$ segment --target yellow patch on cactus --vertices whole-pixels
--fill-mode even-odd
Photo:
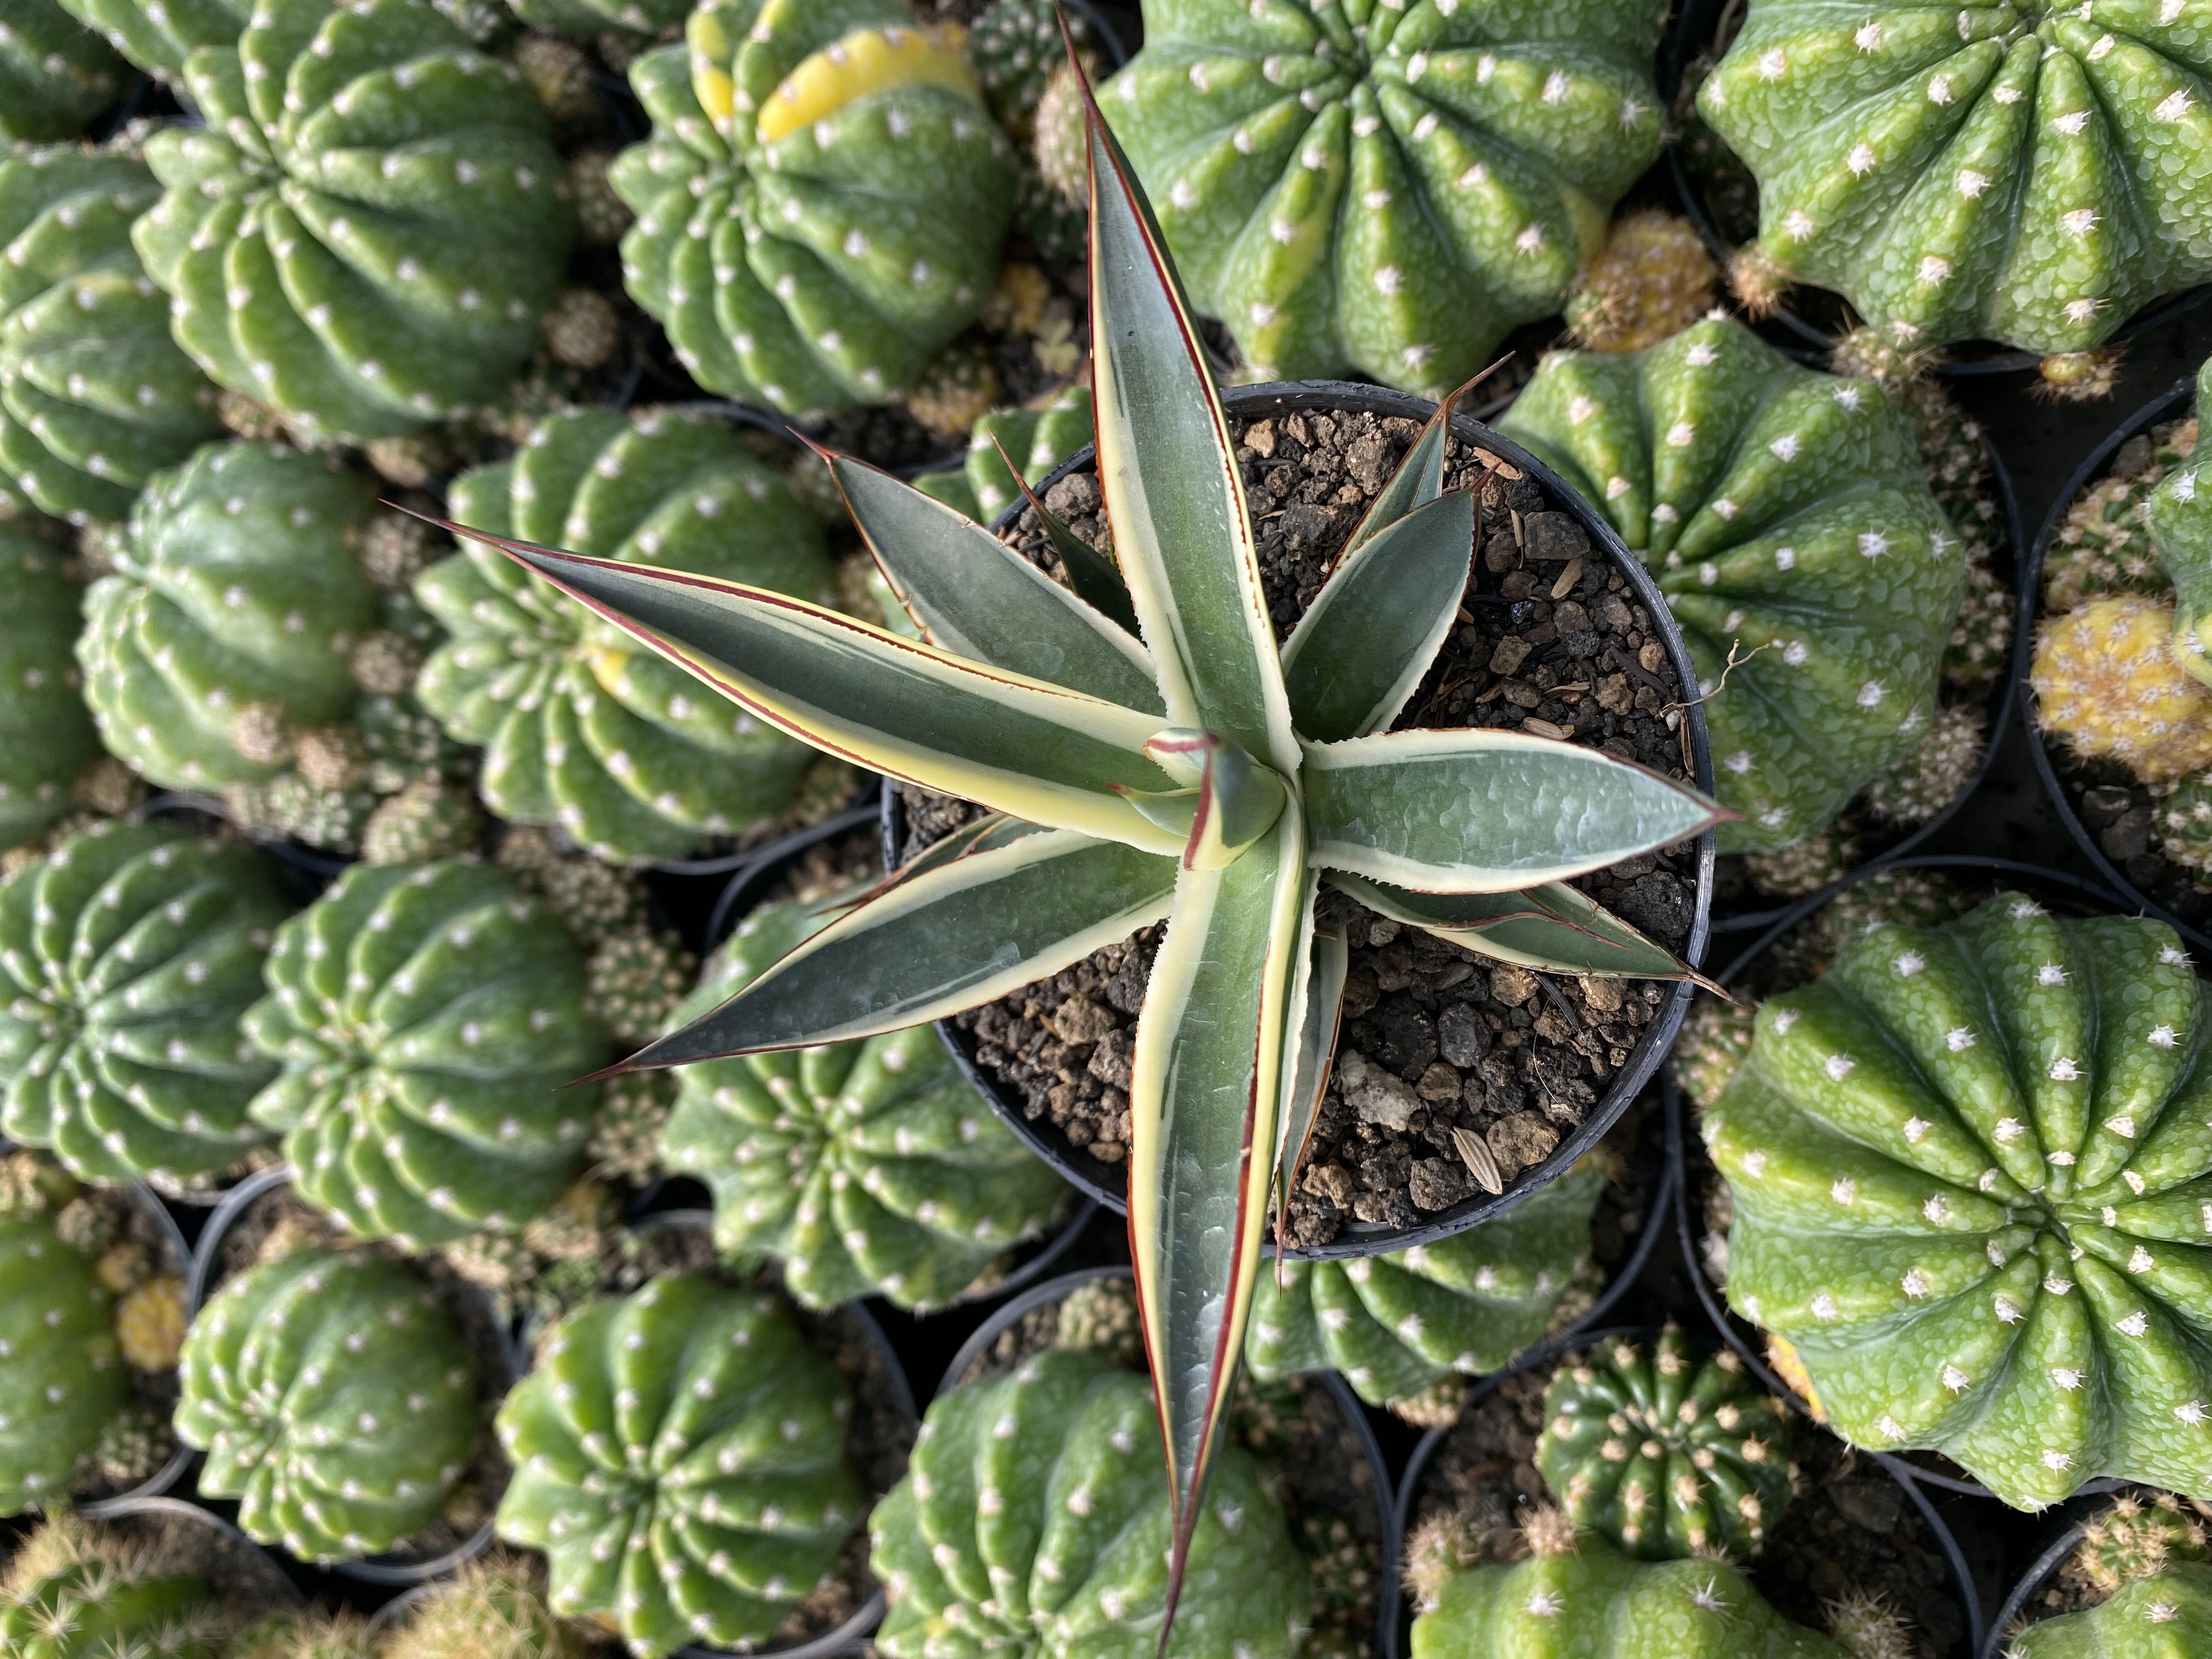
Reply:
[[[755,126],[760,141],[769,144],[804,127],[826,118],[853,101],[898,88],[929,84],[963,95],[982,107],[981,88],[964,54],[965,31],[954,25],[930,30],[894,26],[855,30],[801,61],[767,99]]]
[[[2171,650],[2172,606],[2158,599],[2130,596],[2098,600],[2044,623],[2030,673],[2043,725],[2085,757],[2113,759],[2150,783],[2167,782],[2212,764],[2212,691],[2184,672]]]
[[[1777,1376],[1804,1402],[1815,1423],[1826,1423],[1826,1412],[1808,1374],[1794,1345],[1784,1337],[1768,1334],[1766,1360]]]
[[[155,1373],[172,1370],[177,1365],[188,1322],[185,1281],[173,1274],[151,1278],[119,1300],[114,1322],[116,1338],[125,1359],[135,1369]]]

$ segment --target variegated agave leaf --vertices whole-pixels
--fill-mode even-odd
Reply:
[[[1070,592],[983,531],[893,477],[841,458],[835,472],[865,538],[927,642],[913,641],[776,593],[507,542],[496,544],[603,617],[785,731],[904,779],[984,804],[997,814],[926,850],[726,1005],[633,1057],[649,1066],[872,1035],[985,1004],[1145,925],[1165,921],[1133,1054],[1128,1188],[1132,1249],[1176,1507],[1170,1607],[1243,1341],[1272,1183],[1295,1175],[1333,1051],[1346,963],[1343,939],[1316,935],[1315,898],[1323,878],[1421,917],[1413,924],[1510,959],[1582,972],[1688,971],[1560,882],[1706,830],[1720,813],[1694,791],[1600,752],[1502,731],[1391,732],[1455,617],[1474,551],[1474,502],[1441,491],[1447,412],[1441,410],[1347,546],[1297,634],[1279,649],[1268,617],[1227,418],[1149,210],[1095,109],[1089,113],[1097,465],[1119,571],[1097,554]]]

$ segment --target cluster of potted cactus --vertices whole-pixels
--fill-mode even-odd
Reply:
[[[2145,313],[2212,280],[2212,66],[2200,4],[1827,17],[1759,0],[1716,32],[1641,0],[1102,4],[1004,0],[4,0],[0,23],[0,1647],[46,1659],[586,1659],[591,1655],[1519,1659],[1983,1659],[1984,1611],[1948,1527],[1985,1526],[2021,1585],[1992,1639],[2036,1659],[2154,1651],[2212,1620],[2206,1000],[2193,948],[2212,948],[2212,525],[2197,489],[2196,388],[2178,387],[2086,461],[2030,549],[1961,362],[2083,404],[2116,388]],[[2095,875],[1925,876],[1897,860],[1961,821],[2018,684],[2052,805]],[[1654,166],[1680,145],[1682,178],[1727,181],[1741,246],[1654,204]],[[2069,1528],[2032,1565],[2008,1516],[2064,1506]],[[1774,929],[1720,984],[1712,934]]]

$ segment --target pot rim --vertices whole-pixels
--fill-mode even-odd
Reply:
[[[1328,1244],[1292,1249],[1292,1260],[1334,1260],[1379,1255],[1442,1240],[1509,1212],[1557,1178],[1608,1133],[1656,1071],[1674,1041],[1696,988],[1684,980],[1677,982],[1597,1103],[1541,1164],[1522,1173],[1504,1194],[1464,1199],[1419,1226],[1401,1229],[1352,1221]],[[1577,521],[1645,608],[1683,686],[1698,680],[1679,629],[1654,580],[1608,522],[1549,467],[1510,439],[1468,416],[1455,415],[1452,435],[1503,459],[1532,477]],[[1125,1180],[1119,1169],[1073,1150],[1052,1124],[1030,1121],[977,1062],[967,1036],[948,1018],[936,1027],[957,1063],[1007,1124],[1067,1180],[1115,1213],[1126,1213]],[[1224,389],[1223,400],[1230,416],[1250,418],[1312,409],[1426,420],[1436,406],[1431,402],[1383,387],[1334,380],[1264,383]],[[1702,961],[1709,941],[1716,849],[1712,830],[1697,836],[1692,919],[1681,957],[1693,967]],[[1683,710],[1696,786],[1710,794],[1713,783],[1708,734],[1701,705]],[[896,783],[885,779],[881,795],[886,864],[896,866],[904,837]],[[1095,447],[1086,445],[1035,486],[1038,497],[1067,474],[1095,465]],[[993,523],[1003,529],[1023,508],[1017,502]],[[1272,1257],[1277,1249],[1270,1238],[1262,1253]]]
[[[1412,1522],[1413,1507],[1430,1464],[1467,1414],[1486,1402],[1506,1380],[1542,1364],[1554,1364],[1566,1354],[1624,1335],[1650,1341],[1662,1328],[1650,1325],[1620,1325],[1581,1331],[1575,1340],[1547,1353],[1534,1350],[1513,1364],[1483,1379],[1464,1405],[1458,1419],[1425,1431],[1409,1456],[1395,1501],[1397,1525],[1402,1540]],[[1955,1537],[1923,1489],[1918,1471],[1885,1454],[1864,1453],[1898,1484],[1929,1530],[1945,1559],[1954,1594],[1966,1614],[1966,1641],[1956,1659],[1998,1659],[1998,1656],[1984,1654],[1984,1629],[1979,1597],[1969,1566]],[[1396,1618],[1384,1621],[1380,1659],[1397,1659],[1410,1651],[1411,1608],[1401,1594]],[[1719,1352],[1708,1331],[1691,1334],[1702,1350]],[[1806,1419],[1812,1431],[1841,1439],[1823,1425]]]
[[[1322,1388],[1345,1418],[1360,1447],[1370,1473],[1382,1561],[1379,1579],[1376,1638],[1387,1650],[1389,1631],[1398,1602],[1402,1543],[1388,1463],[1364,1407],[1339,1373],[1333,1370],[1307,1374]],[[1030,1313],[1062,1299],[1083,1285],[1103,1279],[1133,1279],[1133,1268],[1125,1261],[1079,1268],[1033,1286],[994,1311],[957,1352],[932,1394],[933,1401],[952,1391],[963,1374],[983,1357],[998,1337]]]
[[[2081,820],[2054,763],[2038,714],[2030,680],[2039,611],[2039,585],[2050,547],[2076,498],[2106,473],[2119,447],[2134,436],[2185,412],[2195,397],[2194,374],[2184,377],[2117,424],[2074,471],[2051,505],[2026,561],[2019,568],[2019,617],[2011,673],[2017,690],[2014,702],[2045,794],[2084,857],[2121,902],[2172,926],[2195,950],[2212,951],[2212,930],[2187,924],[2142,894],[2116,866]]]
[[[291,1185],[293,1172],[289,1164],[280,1163],[259,1171],[226,1192],[207,1217],[192,1251],[187,1302],[189,1317],[195,1320],[222,1279],[221,1243],[253,1203],[279,1188]],[[476,1532],[453,1547],[429,1557],[392,1552],[329,1563],[303,1562],[302,1566],[359,1583],[385,1586],[408,1586],[440,1579],[489,1549],[494,1539],[494,1522],[489,1518]],[[497,1346],[505,1361],[505,1376],[482,1378],[482,1396],[488,1401],[502,1396],[525,1372],[522,1358],[515,1350],[512,1334],[481,1290],[462,1279],[456,1284],[467,1297],[477,1302],[486,1327],[506,1337]],[[421,1257],[401,1254],[398,1258],[412,1270]]]
[[[1674,1226],[1686,1277],[1709,1326],[1761,1382],[1800,1416],[1819,1424],[1808,1404],[1768,1363],[1762,1350],[1744,1332],[1758,1328],[1739,1320],[1703,1270],[1691,1213],[1693,1197],[1687,1164],[1689,1108],[1671,1073],[1662,1070],[1659,1084],[1665,1111],[1667,1155],[1673,1174]],[[1863,866],[1831,886],[1796,902],[1714,976],[1723,986],[1729,985],[1791,929],[1860,882],[1878,874],[1901,870],[1960,870],[2026,877],[2049,887],[2063,888],[2091,904],[2114,910],[2125,908],[2114,894],[2069,872],[2011,860],[1954,854],[1917,856]],[[1996,1502],[1996,1495],[1978,1480],[1923,1468],[1899,1455],[1860,1448],[1867,1455],[1904,1468],[1917,1486]],[[2095,1495],[2127,1483],[2101,1477],[2078,1487],[2077,1492]]]
[[[1666,108],[1673,110],[1693,46],[1708,45],[1720,21],[1691,0],[1675,9],[1665,26],[1658,54],[1658,84]],[[1719,232],[1684,161],[1680,144],[1669,144],[1664,155],[1675,202],[1720,269],[1724,292],[1729,263],[1738,250]],[[1962,358],[1939,356],[1932,366],[1935,375],[1946,380],[1972,380],[2037,369],[2045,356],[1978,338],[1952,343],[1945,350],[1995,347],[1983,354]],[[2212,283],[2202,283],[2154,300],[2132,315],[2096,349],[2121,345],[2190,313],[2212,297]],[[1784,300],[1771,319],[1797,343],[1782,349],[1802,362],[1824,359],[1838,343],[1837,338],[1804,316]],[[1692,8],[1698,11],[1698,41],[1691,41]],[[1802,283],[1826,293],[1835,293],[1817,284]],[[1850,301],[1836,293],[1838,301],[1848,307]]]

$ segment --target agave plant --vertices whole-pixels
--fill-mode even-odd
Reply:
[[[1228,421],[1158,231],[1124,159],[1091,108],[1091,297],[1098,465],[1119,568],[1045,515],[1074,591],[1061,587],[958,512],[850,458],[828,459],[880,568],[926,637],[915,641],[784,594],[673,570],[584,557],[474,532],[762,719],[830,752],[990,809],[990,815],[927,849],[731,1000],[625,1062],[649,1067],[871,1036],[983,1005],[1152,923],[1167,922],[1135,1038],[1128,1186],[1133,1255],[1176,1510],[1173,1577],[1179,1583],[1208,1458],[1243,1343],[1273,1180],[1294,1176],[1334,1051],[1346,947],[1315,925],[1322,879],[1383,914],[1511,961],[1577,972],[1684,976],[1682,963],[1565,885],[1566,878],[1699,833],[1725,815],[1693,790],[1598,751],[1506,731],[1392,730],[1455,620],[1469,574],[1476,510],[1468,494],[1442,492],[1449,415],[1440,410],[1358,527],[1297,630],[1279,647],[1271,626]]]

